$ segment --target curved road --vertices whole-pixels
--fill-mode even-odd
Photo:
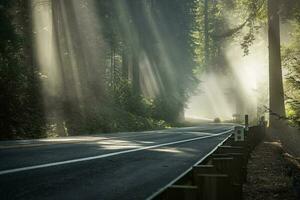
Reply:
[[[234,125],[230,124],[207,124],[196,127],[182,128],[176,128],[158,131],[106,134],[82,137],[69,137],[53,139],[35,140],[7,141],[0,142],[0,199],[91,199],[104,200],[119,199],[126,200],[145,199],[177,177],[208,153],[231,133]]]

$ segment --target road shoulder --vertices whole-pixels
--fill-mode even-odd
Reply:
[[[283,149],[279,140],[274,140],[269,137],[259,144],[255,149],[252,154],[247,167],[248,169],[248,182],[244,186],[244,199],[247,200],[261,199],[268,200],[291,200],[296,199],[293,181],[293,177],[291,173],[290,165],[286,158],[285,158]]]

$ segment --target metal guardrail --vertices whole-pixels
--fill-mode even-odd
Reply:
[[[222,200],[226,199],[235,200],[239,200],[243,199],[242,188],[243,188],[243,184],[247,179],[247,163],[251,152],[260,141],[261,141],[265,134],[265,124],[251,127],[247,127],[241,131],[238,127],[235,132],[227,137],[221,142],[210,152],[193,166],[167,185],[146,199],[149,200]]]

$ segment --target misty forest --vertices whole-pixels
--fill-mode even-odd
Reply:
[[[0,0],[0,47],[1,51],[0,58],[0,130],[2,139],[21,138],[34,138],[85,134],[156,129],[184,125],[185,120],[193,119],[229,121],[238,121],[245,114],[249,114],[251,121],[256,122],[260,116],[270,114],[270,126],[273,119],[287,122],[290,126],[300,126],[300,116],[300,2],[296,0],[281,1],[277,0],[227,0],[221,1],[183,0],[63,0]]]
[[[172,200],[258,200],[287,200],[300,199],[300,0],[0,0],[0,199],[35,199]]]

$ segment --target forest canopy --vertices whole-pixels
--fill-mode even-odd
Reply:
[[[32,138],[86,134],[100,132],[131,131],[164,128],[176,125],[184,120],[184,113],[190,98],[201,84],[205,84],[200,77],[216,74],[220,77],[227,75],[230,88],[227,92],[234,94],[236,110],[232,114],[245,114],[249,111],[258,110],[253,116],[263,115],[269,109],[264,87],[257,96],[259,102],[256,107],[246,108],[247,98],[241,86],[237,83],[238,77],[232,68],[227,56],[228,46],[236,41],[245,57],[252,54],[251,47],[266,33],[268,16],[268,5],[266,0],[227,0],[221,1],[199,0],[68,0],[61,1],[41,0],[0,0],[0,126],[1,138]],[[288,36],[289,40],[282,47],[282,61],[285,71],[284,80],[287,120],[294,125],[300,125],[300,12],[300,3],[296,0],[279,1],[271,0],[279,4],[281,24],[286,24],[290,27]],[[198,105],[204,109],[207,105]]]

